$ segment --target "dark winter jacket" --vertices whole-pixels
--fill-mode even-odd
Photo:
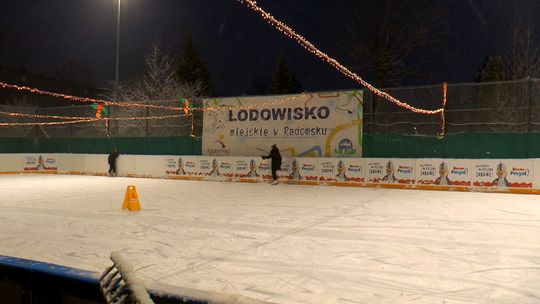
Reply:
[[[116,151],[111,153],[110,153],[108,157],[108,162],[109,164],[113,164],[115,163],[117,158],[119,155],[120,154]]]
[[[271,166],[277,170],[281,170],[282,158],[278,148],[277,147],[273,147],[268,156],[262,156],[263,159],[271,159]]]

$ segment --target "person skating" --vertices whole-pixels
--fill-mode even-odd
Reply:
[[[277,184],[277,179],[278,179],[276,171],[281,170],[282,158],[278,148],[276,144],[273,144],[269,155],[265,156],[262,156],[263,159],[271,159],[271,168],[272,174],[273,184]]]
[[[109,154],[108,159],[109,169],[108,174],[109,172],[109,176],[115,176],[117,175],[116,168],[116,161],[119,155],[119,154],[116,148],[113,148],[113,151]]]

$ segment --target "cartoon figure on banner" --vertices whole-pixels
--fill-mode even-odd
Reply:
[[[340,160],[338,163],[337,170],[338,174],[336,176],[336,181],[348,181],[348,177],[346,175],[346,167],[344,163]]]
[[[207,114],[211,121],[213,121],[208,125],[210,126],[209,128],[205,128],[205,132],[212,133],[214,133],[220,129],[224,129],[225,127],[224,123],[218,118],[218,112],[214,113],[211,112]]]
[[[508,187],[509,183],[506,177],[507,177],[508,173],[506,167],[503,163],[499,163],[497,166],[496,170],[497,178],[493,181],[492,186],[501,187],[501,188]]]
[[[248,177],[257,177],[260,175],[257,172],[257,165],[254,159],[251,159],[249,167],[250,168],[250,172],[248,173]]]
[[[174,172],[178,175],[184,175],[185,173],[183,166],[184,168],[184,166],[182,158],[181,157],[178,159],[177,170]]]
[[[394,165],[392,161],[388,161],[386,165],[386,173],[387,173],[382,179],[382,181],[386,181],[388,183],[393,183],[397,180],[395,176],[395,169]]]
[[[212,176],[220,176],[219,168],[219,164],[217,160],[214,158],[212,162],[212,170],[209,175]]]
[[[46,169],[45,166],[44,161],[42,156],[40,155],[38,158],[37,165],[35,169],[38,170],[42,170]]]
[[[292,166],[291,171],[293,172],[289,175],[289,179],[294,180],[301,180],[302,178],[301,174],[299,172],[300,168],[297,160],[296,159],[292,161]]]
[[[449,178],[448,177],[449,171],[447,163],[441,162],[439,166],[439,174],[440,176],[435,180],[435,184],[440,185],[451,185],[451,182]]]
[[[214,143],[218,143],[219,144],[221,148],[225,148],[226,147],[223,141],[224,141],[224,135],[219,135],[219,136],[218,140],[214,141]]]

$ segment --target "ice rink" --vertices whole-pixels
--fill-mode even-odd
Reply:
[[[2,175],[0,179],[0,254],[52,263],[99,272],[111,264],[109,254],[119,250],[136,270],[136,275],[148,284],[160,283],[253,298],[279,303],[540,303],[540,197],[531,195],[449,192],[363,188],[206,182],[57,175]],[[127,185],[136,185],[143,211],[138,212],[120,211]]]

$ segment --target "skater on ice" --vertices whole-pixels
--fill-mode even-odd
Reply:
[[[271,168],[272,174],[273,184],[277,184],[277,179],[278,179],[276,171],[281,170],[282,158],[278,148],[276,144],[273,144],[269,155],[265,156],[262,156],[262,159],[271,159]]]
[[[113,151],[109,154],[108,159],[109,169],[108,174],[109,172],[109,176],[115,176],[117,175],[116,168],[116,161],[119,155],[119,154],[116,148],[113,148]]]

